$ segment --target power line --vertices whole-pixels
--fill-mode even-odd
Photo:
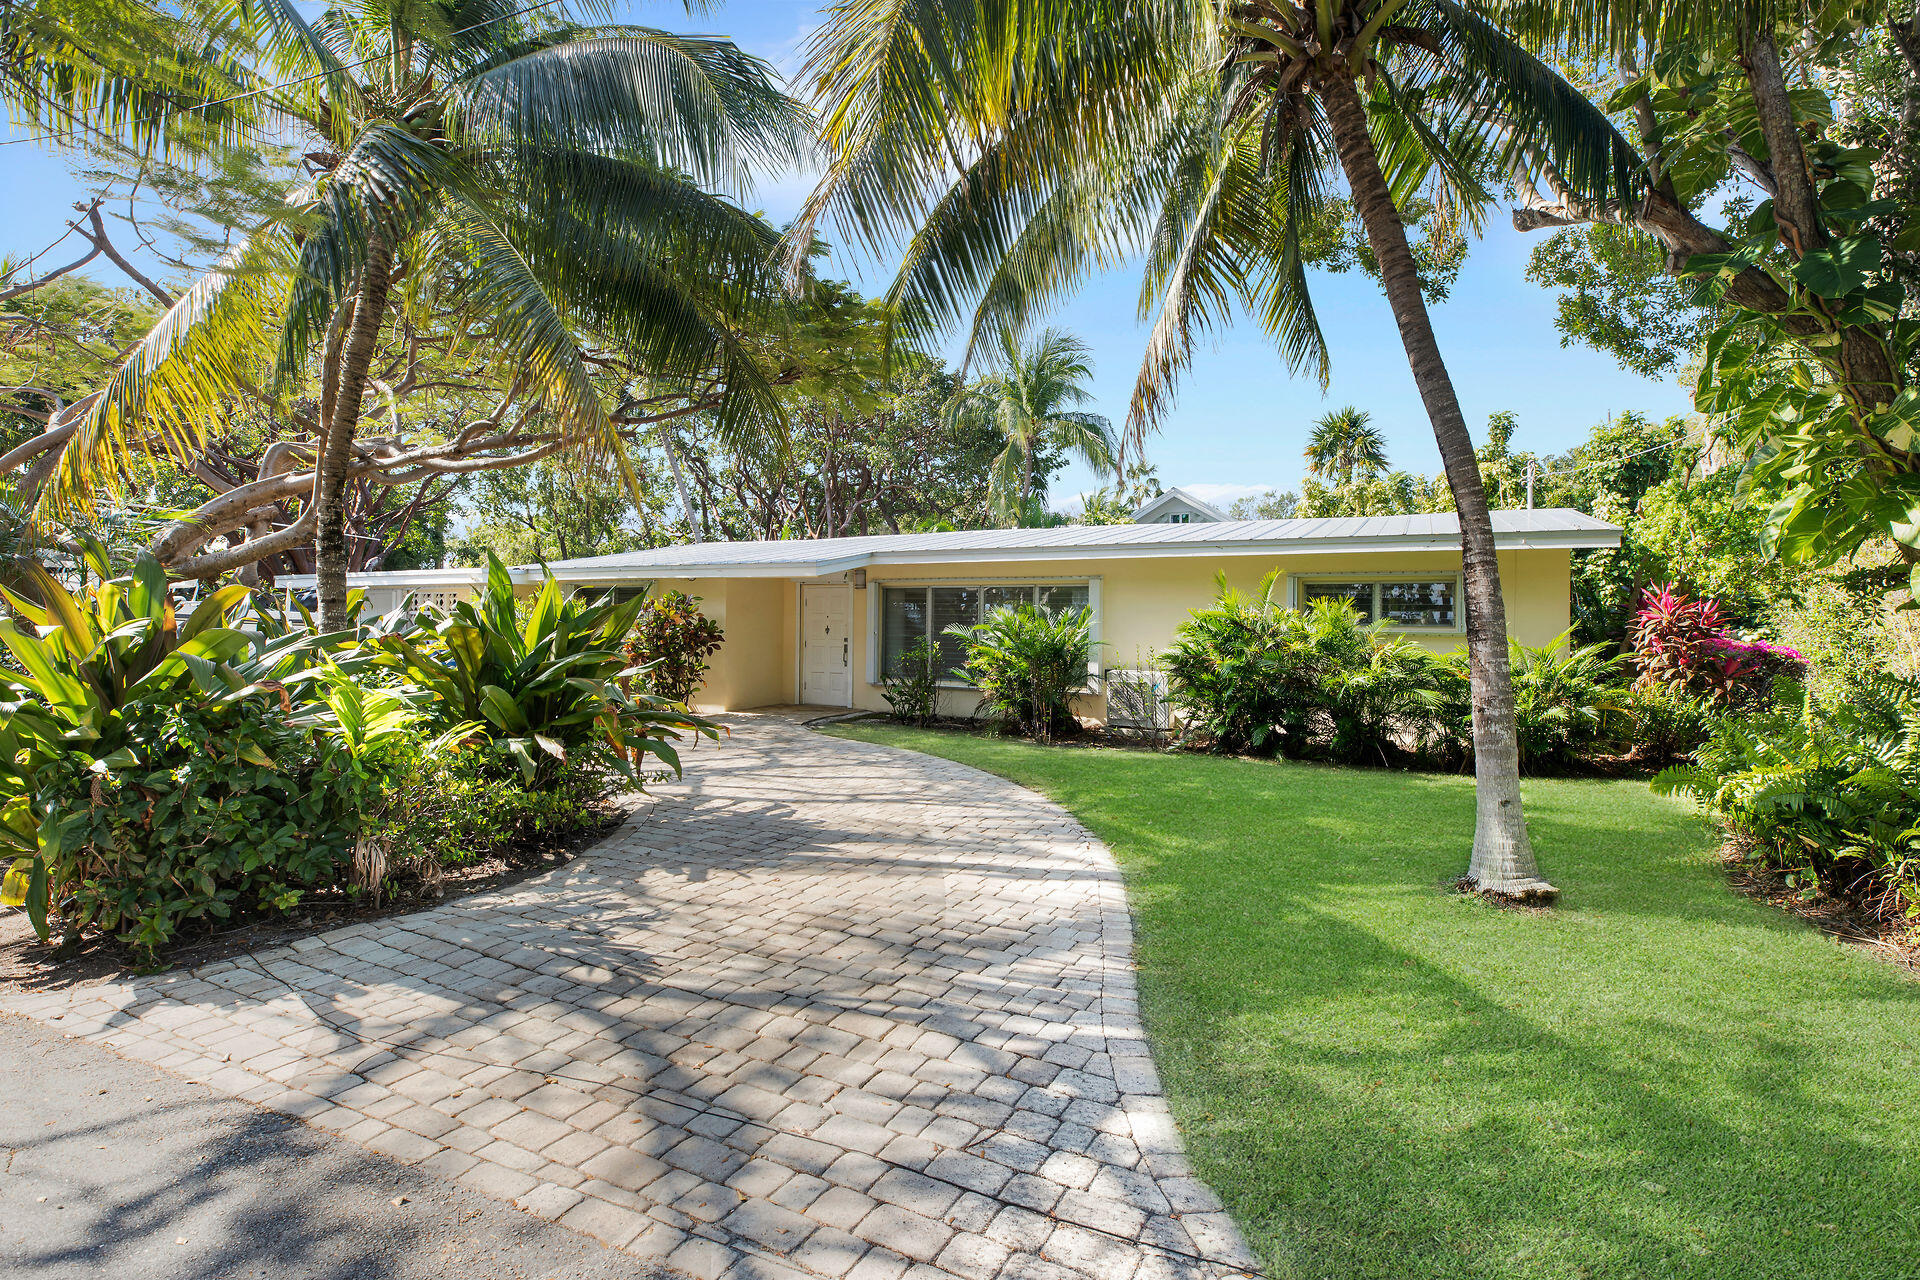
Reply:
[[[221,98],[183,108],[180,113],[204,111],[225,104],[327,78],[341,71],[356,69],[374,62],[387,61],[392,55],[381,54],[342,64],[335,68],[286,81],[265,85]],[[566,0],[541,0],[541,2],[450,32],[451,37],[567,2]],[[81,129],[71,129],[61,132],[42,134],[0,141],[0,147],[80,137]],[[155,113],[129,123],[129,128],[153,123],[166,117],[170,113]]]

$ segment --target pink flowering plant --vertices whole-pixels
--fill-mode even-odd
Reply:
[[[1674,583],[1646,588],[1628,631],[1640,685],[1708,699],[1719,705],[1742,707],[1770,701],[1776,679],[1803,680],[1807,669],[1806,658],[1796,650],[1767,642],[1735,638],[1714,599],[1690,597]]]

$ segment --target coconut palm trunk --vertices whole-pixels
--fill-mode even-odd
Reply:
[[[1476,833],[1468,877],[1482,892],[1521,898],[1551,897],[1557,891],[1539,876],[1524,820],[1519,782],[1519,759],[1503,597],[1490,514],[1470,435],[1433,332],[1402,221],[1378,162],[1364,108],[1352,79],[1328,75],[1318,87],[1351,194],[1377,260],[1382,284],[1393,312],[1419,393],[1429,416],[1456,505],[1462,540],[1477,796]]]
[[[317,509],[316,574],[320,629],[328,633],[348,626],[347,601],[348,560],[345,501],[347,473],[371,363],[386,308],[391,281],[392,252],[384,237],[377,230],[369,239],[366,258],[360,274],[358,295],[343,348],[334,393],[331,420],[327,424],[315,480],[314,501]]]

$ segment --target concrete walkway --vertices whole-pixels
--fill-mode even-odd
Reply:
[[[859,1280],[1149,1280],[1240,1275],[1255,1265],[1229,1218],[1187,1167],[1137,1021],[1128,912],[1111,854],[1058,807],[1015,785],[948,761],[815,735],[780,717],[740,717],[729,740],[689,755],[687,781],[666,786],[619,832],[575,863],[507,891],[303,940],[281,950],[130,983],[10,998],[9,1008],[344,1137],[701,1279],[829,1277]]]

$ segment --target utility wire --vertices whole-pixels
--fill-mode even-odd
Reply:
[[[225,104],[327,78],[340,72],[391,59],[391,54],[379,54],[288,81],[264,85],[225,97],[183,108],[179,113],[156,113],[129,123],[129,128],[153,123],[173,114],[203,111]],[[565,0],[543,0],[533,5],[455,30],[448,35],[455,36],[567,2]],[[84,130],[76,128],[52,133],[40,134],[0,141],[0,147],[78,137]]]
[[[1563,479],[1605,466],[1615,465],[1630,459],[1663,449],[1672,448],[1688,442],[1684,436],[1624,455],[1601,459],[1583,466],[1565,471],[1556,471],[1537,459],[1533,460],[1533,464],[1542,475]]]

